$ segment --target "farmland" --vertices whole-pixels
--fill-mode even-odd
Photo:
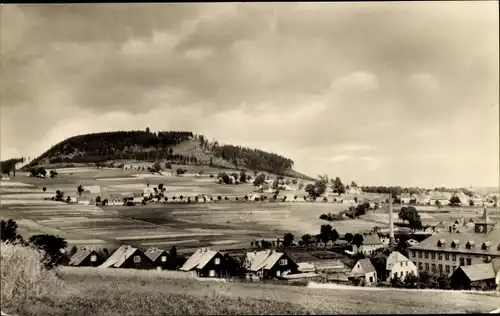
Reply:
[[[98,247],[109,247],[125,243],[137,246],[168,248],[176,244],[181,252],[192,251],[196,248],[206,246],[218,249],[239,249],[248,247],[251,240],[264,238],[273,240],[290,231],[298,238],[305,233],[318,234],[320,225],[328,223],[318,217],[324,213],[335,213],[345,209],[346,205],[329,202],[305,203],[302,198],[306,192],[290,191],[281,193],[289,197],[288,202],[244,202],[242,197],[254,190],[250,183],[235,185],[216,184],[215,179],[208,176],[221,171],[214,168],[193,167],[182,177],[167,174],[162,176],[145,173],[139,174],[135,171],[109,168],[99,169],[86,167],[58,169],[59,176],[54,179],[43,179],[30,177],[25,173],[18,173],[14,179],[3,180],[0,189],[0,215],[1,219],[12,218],[17,221],[21,234],[25,236],[45,232],[65,237],[70,245],[92,245]],[[124,196],[143,192],[149,182],[150,187],[163,183],[166,189],[165,195],[170,198],[183,195],[185,199],[201,194],[214,197],[221,196],[231,198],[227,201],[191,204],[183,203],[157,203],[132,206],[112,205],[100,207],[93,205],[70,204],[44,199],[55,195],[56,190],[62,190],[66,196],[76,197],[78,184],[89,190],[83,193],[82,198],[94,198],[99,195],[110,200],[119,199]],[[364,215],[361,219],[331,222],[332,226],[340,233],[370,230],[373,226],[386,227],[388,222],[387,210],[381,209]],[[424,224],[462,217],[476,217],[479,209],[473,208],[456,209],[428,207],[420,211]],[[491,218],[499,217],[498,211],[491,211]],[[202,177],[194,174],[203,170]],[[294,195],[298,196],[297,202],[292,199]],[[44,186],[47,192],[41,191]]]

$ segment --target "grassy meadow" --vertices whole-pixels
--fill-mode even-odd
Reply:
[[[2,244],[1,250],[2,270],[1,298],[2,302],[2,311],[16,315],[104,315],[228,315],[311,314],[444,313],[487,312],[498,308],[498,297],[493,294],[456,292],[402,291],[387,289],[315,289],[298,286],[286,286],[251,283],[229,283],[211,280],[200,281],[186,273],[178,272],[126,270],[116,269],[81,268],[66,267],[48,271],[41,269],[39,262],[40,254],[31,248]]]

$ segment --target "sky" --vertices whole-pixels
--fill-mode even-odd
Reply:
[[[21,5],[2,5],[0,11],[0,155],[2,159],[20,156],[35,157],[65,138],[84,133],[123,130],[184,130],[202,134],[223,143],[253,147],[281,154],[294,160],[296,170],[312,176],[323,174],[366,185],[395,185],[428,187],[499,186],[499,22],[497,1],[426,2],[254,3]]]

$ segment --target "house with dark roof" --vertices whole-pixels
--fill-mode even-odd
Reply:
[[[382,248],[387,247],[386,246],[382,241],[378,235],[379,234],[371,233],[369,234],[363,234],[363,242],[359,247],[355,245],[352,245],[352,251],[355,253],[362,253],[366,255],[368,255],[372,254],[378,250]]]
[[[75,254],[71,257],[69,262],[69,266],[82,267],[86,266],[90,266],[94,267],[99,265],[103,263],[104,261],[103,259],[95,250],[87,248],[79,248]]]
[[[205,248],[201,248],[192,254],[180,269],[181,271],[192,272],[201,277],[220,277],[239,276],[241,273],[241,268],[238,261],[227,254],[224,254],[218,251]]]
[[[152,260],[147,257],[144,253],[137,248],[127,245],[123,245],[116,250],[104,263],[99,266],[99,268],[117,268],[140,269],[155,269],[155,266]]]
[[[475,220],[472,227],[458,225],[454,223],[450,223],[447,228],[427,238],[409,249],[409,257],[417,266],[420,271],[429,271],[442,272],[450,276],[458,267],[484,263],[496,258],[500,258],[500,228],[498,224],[489,218],[486,207],[484,208],[482,217]]]
[[[290,256],[285,253],[277,252],[273,250],[264,250],[266,251],[254,252],[247,252],[244,262],[244,268],[246,269],[248,278],[262,278],[267,279],[280,278],[285,275],[292,274],[296,274],[298,271],[298,265]]]
[[[375,268],[369,259],[360,259],[355,265],[349,275],[348,279],[353,281],[358,280],[363,280],[368,285],[377,283],[377,273]]]
[[[164,250],[153,247],[152,247],[148,249],[143,253],[154,263],[154,264],[157,270],[161,270],[169,268],[168,267],[168,253]]]
[[[496,272],[492,263],[482,263],[480,264],[475,264],[467,266],[461,266],[452,274],[451,279],[451,284],[454,289],[461,290],[469,290],[494,289],[496,286],[495,282],[498,272],[497,270]]]

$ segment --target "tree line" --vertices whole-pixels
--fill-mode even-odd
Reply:
[[[185,164],[196,164],[200,163],[214,165],[211,158],[209,163],[199,161],[196,157],[173,152],[172,147],[188,140],[197,140],[202,148],[211,151],[214,157],[219,157],[233,163],[238,168],[245,168],[265,171],[278,174],[282,174],[293,167],[294,161],[280,155],[246,147],[220,144],[216,141],[209,142],[205,136],[186,131],[161,131],[153,134],[147,127],[146,131],[126,131],[95,133],[80,135],[69,138],[55,145],[30,163],[28,168],[39,164],[46,158],[50,164],[67,162],[80,163],[98,163],[113,160],[127,159],[152,161],[163,159],[171,160]]]

